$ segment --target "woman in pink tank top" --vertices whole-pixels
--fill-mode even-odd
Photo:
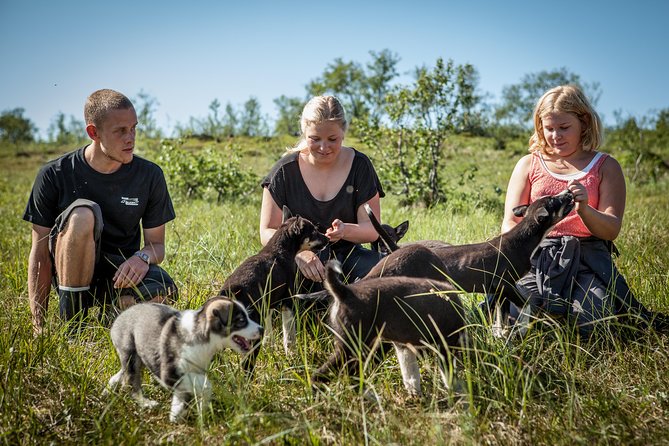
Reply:
[[[617,271],[611,257],[613,242],[620,232],[625,208],[626,190],[622,168],[614,158],[597,151],[601,141],[601,125],[599,117],[581,90],[574,86],[560,86],[547,91],[538,102],[534,112],[534,133],[529,141],[530,153],[519,160],[514,169],[508,185],[502,231],[507,232],[521,220],[513,214],[513,207],[530,203],[542,196],[556,194],[568,188],[574,195],[575,208],[570,215],[554,227],[532,257],[532,270],[517,283],[517,290],[526,298],[532,313],[542,312],[568,320],[575,324],[581,336],[590,337],[602,324],[602,320],[615,316],[623,317],[632,316],[643,325],[656,324],[656,328],[664,328],[664,319],[652,314],[635,299],[623,277]]]

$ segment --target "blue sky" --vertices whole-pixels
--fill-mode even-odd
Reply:
[[[273,99],[282,95],[304,97],[306,83],[320,75],[336,57],[365,64],[370,60],[369,51],[391,50],[400,56],[399,71],[406,73],[421,65],[433,66],[438,57],[475,65],[480,77],[479,89],[496,101],[505,85],[518,83],[525,74],[565,67],[586,82],[599,82],[602,94],[597,107],[607,123],[614,123],[614,110],[638,117],[669,106],[669,25],[669,1],[564,0],[559,2],[458,0],[424,1],[318,1],[312,2],[244,0],[222,1],[106,1],[0,0],[0,111],[21,107],[43,134],[58,111],[81,119],[85,96],[99,88],[114,88],[133,98],[142,90],[158,100],[157,123],[168,132],[174,124],[206,116],[212,99],[239,107],[252,95],[260,100],[264,114],[276,116]]]

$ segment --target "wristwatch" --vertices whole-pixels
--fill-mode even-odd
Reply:
[[[138,257],[148,264],[150,264],[150,259],[149,255],[144,252],[140,251],[138,251],[133,254]]]

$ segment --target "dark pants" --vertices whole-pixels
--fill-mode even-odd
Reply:
[[[112,279],[119,265],[126,260],[124,256],[102,253],[99,261],[96,265],[94,274],[90,285],[90,289],[86,291],[74,292],[58,290],[60,313],[62,320],[70,320],[79,312],[85,317],[89,308],[96,306],[103,308],[117,305],[119,296],[134,296],[139,302],[148,301],[159,296],[164,296],[174,300],[177,295],[177,288],[172,278],[160,267],[156,265],[150,265],[149,270],[143,280],[133,288],[114,288]]]
[[[532,270],[517,282],[516,287],[527,300],[533,310],[564,317],[574,322],[582,336],[589,337],[601,321],[615,316],[624,323],[647,325],[653,318],[653,314],[649,311],[635,298],[623,276],[619,273],[612,259],[612,253],[616,252],[611,242],[607,242],[593,237],[579,239],[574,237],[545,239],[531,258]],[[512,305],[511,317],[518,316],[518,309]]]

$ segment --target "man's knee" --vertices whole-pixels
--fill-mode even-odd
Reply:
[[[90,238],[96,243],[96,256],[99,242],[102,232],[103,225],[101,209],[97,203],[93,201],[84,199],[77,199],[72,203],[57,217],[54,225],[51,230],[49,238],[49,248],[52,253],[55,253],[56,246],[59,239],[70,234],[76,234],[75,240]]]
[[[72,210],[63,229],[63,233],[71,232],[76,233],[78,237],[91,236],[92,238],[96,219],[93,211],[90,207],[78,206]]]

